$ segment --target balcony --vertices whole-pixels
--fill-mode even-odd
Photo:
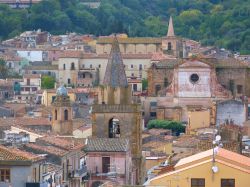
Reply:
[[[82,168],[75,170],[69,172],[69,178],[81,178],[87,175],[87,166],[84,165]]]

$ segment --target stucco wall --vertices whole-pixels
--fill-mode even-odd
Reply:
[[[244,121],[246,120],[246,112],[245,107],[243,103],[238,101],[231,100],[229,101],[222,102],[217,104],[216,119],[216,125],[219,125],[223,123],[228,119],[232,119],[235,124],[240,125],[242,126]]]

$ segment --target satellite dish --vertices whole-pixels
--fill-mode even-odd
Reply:
[[[212,169],[213,173],[217,173],[219,170],[219,168],[217,166],[213,166]]]
[[[221,136],[220,135],[216,135],[215,139],[216,141],[220,141],[221,140]]]

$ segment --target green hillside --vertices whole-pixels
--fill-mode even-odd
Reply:
[[[61,34],[67,32],[76,32],[88,34],[103,35],[108,35],[112,33],[126,33],[130,36],[162,36],[166,34],[167,28],[167,23],[170,15],[173,16],[176,34],[185,37],[200,41],[205,45],[216,45],[220,47],[224,47],[234,51],[238,51],[244,54],[250,54],[250,0],[102,0],[101,6],[97,9],[91,9],[81,4],[80,0],[44,0],[43,2],[33,5],[31,9],[23,10],[13,10],[4,5],[0,5],[0,38],[4,39],[12,37],[26,30],[32,30],[40,28],[48,31],[54,34]]]

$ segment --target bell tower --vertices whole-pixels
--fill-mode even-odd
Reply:
[[[182,58],[183,56],[183,44],[182,39],[175,36],[174,28],[173,24],[173,20],[171,16],[170,16],[168,28],[167,36],[162,38],[162,50],[164,54],[173,55],[173,56]]]
[[[58,88],[56,94],[57,94],[55,99],[52,105],[52,131],[59,134],[60,135],[72,135],[73,131],[72,114],[72,107],[70,101],[70,99],[67,93],[67,89],[63,86],[62,86]]]
[[[141,111],[140,105],[132,102],[132,97],[131,86],[128,84],[123,62],[119,47],[118,39],[115,36],[114,38],[104,78],[103,84],[99,87],[98,100],[97,104],[93,105],[92,110],[92,134],[93,138],[127,138],[130,142],[130,149],[132,154],[133,170],[133,180],[137,184],[141,184],[143,180],[142,169],[142,146]]]

